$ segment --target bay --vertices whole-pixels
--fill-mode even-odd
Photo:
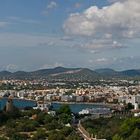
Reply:
[[[92,103],[94,104],[89,103],[91,104],[87,103],[53,103],[51,104],[53,109],[56,110],[57,110],[64,104],[68,104],[70,108],[73,113],[77,113],[82,110],[85,109],[90,108],[88,109],[97,108],[103,108],[108,106],[104,104],[98,104]]]
[[[13,101],[14,106],[16,106],[18,108],[22,109],[28,107],[32,107],[36,106],[36,101],[22,99],[14,98]],[[1,98],[0,101],[0,110],[4,109],[5,106],[7,102],[8,98]]]

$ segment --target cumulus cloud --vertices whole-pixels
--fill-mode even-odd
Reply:
[[[77,35],[84,36],[93,36],[105,38],[128,38],[139,37],[140,35],[140,1],[138,0],[126,0],[122,2],[118,1],[108,6],[104,7],[101,8],[101,9],[96,6],[92,6],[87,9],[82,13],[75,13],[71,14],[67,20],[65,22],[63,26],[64,30],[67,34]]]
[[[57,8],[55,7],[57,7],[57,3],[53,1],[52,1],[47,5],[47,9]]]

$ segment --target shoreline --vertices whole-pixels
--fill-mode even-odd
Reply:
[[[72,105],[76,104],[74,105],[78,104],[91,105],[97,105],[111,107],[118,106],[118,104],[112,104],[100,102],[70,102],[56,101],[47,101],[47,103],[54,104],[52,103],[59,104],[65,104]],[[36,100],[26,99],[22,98],[24,99],[18,98],[14,97],[16,98],[12,98],[12,99],[25,101],[38,102]],[[8,97],[3,97],[1,98],[0,99],[0,100],[6,98],[4,99],[8,99]]]
[[[5,99],[12,99],[17,100],[28,101],[36,102],[38,101],[34,100],[23,98],[24,99],[20,98],[13,97],[15,98],[4,97],[0,97],[0,100]]]
[[[48,102],[50,103],[63,104],[69,104],[67,105],[72,104],[79,104],[92,105],[96,105],[109,106],[113,107],[114,106],[119,105],[117,104],[102,103],[98,103],[86,102],[67,102],[55,101],[51,101],[53,102]]]

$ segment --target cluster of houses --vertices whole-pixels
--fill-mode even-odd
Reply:
[[[0,97],[10,97],[22,99],[33,100],[37,102],[38,104],[39,105],[35,108],[41,108],[39,109],[43,110],[48,108],[48,102],[54,102],[52,101],[61,102],[79,102],[104,103],[123,104],[132,103],[132,105],[137,106],[139,106],[140,102],[140,87],[139,85],[133,86],[125,86],[105,85],[107,86],[101,85],[95,86],[89,86],[85,88],[81,87],[73,88],[66,89],[68,88],[62,88],[58,87],[54,88],[50,88],[43,90],[1,90],[0,93]],[[25,82],[24,82],[20,83],[25,85],[29,84]],[[34,81],[35,82],[31,83],[30,84],[38,84]],[[18,80],[15,84],[19,84]]]
[[[58,87],[54,89],[39,90],[4,90],[0,91],[0,96],[3,97],[8,97],[10,96],[22,99],[27,99],[39,101],[52,101],[71,102],[98,102],[113,103],[128,102],[134,102],[134,97],[138,98],[137,95],[138,94],[140,93],[140,86],[132,86],[128,87],[122,86],[118,87],[120,86],[91,86],[88,88],[78,88],[74,89],[58,88]]]

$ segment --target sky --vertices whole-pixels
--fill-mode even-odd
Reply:
[[[116,70],[135,69],[140,69],[140,0],[0,0],[0,71],[5,70],[12,71],[12,72],[20,70],[31,71],[61,66],[66,67],[80,67],[93,69],[106,68],[112,68]]]

